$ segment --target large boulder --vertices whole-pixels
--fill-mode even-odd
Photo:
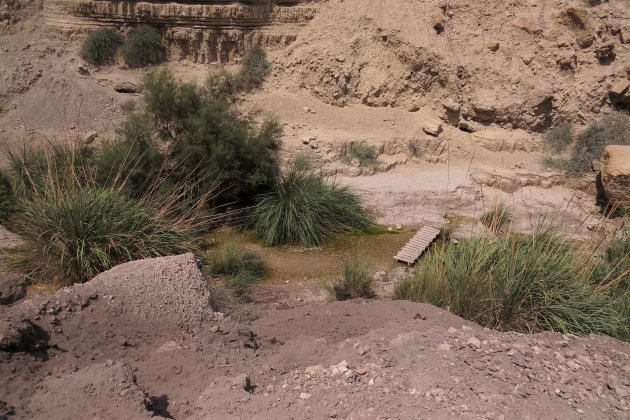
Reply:
[[[630,209],[630,146],[620,146],[616,145],[606,147],[600,162],[601,178],[607,198],[612,206],[625,209]]]

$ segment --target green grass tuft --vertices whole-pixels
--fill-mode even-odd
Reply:
[[[374,165],[377,163],[378,151],[376,146],[369,145],[364,142],[355,142],[350,145],[349,156],[350,159],[357,159],[359,162],[359,166],[364,167]]]
[[[502,202],[498,202],[494,208],[484,213],[480,218],[481,223],[489,229],[494,232],[499,232],[505,230],[512,221],[513,216],[508,206],[507,206]]]
[[[253,225],[255,230],[263,239],[267,245],[282,245],[290,243],[299,243],[305,246],[320,246],[326,236],[335,233],[357,229],[369,229],[372,224],[358,196],[348,188],[326,181],[323,176],[312,171],[292,165],[281,178],[272,192],[262,195],[257,204],[253,214]]]
[[[46,190],[20,202],[13,229],[25,241],[21,251],[13,262],[15,267],[28,273],[30,277],[43,282],[66,284],[85,281],[118,264],[132,260],[181,253],[190,249],[192,236],[190,226],[170,218],[160,209],[145,201],[135,201],[115,189],[79,186],[67,186],[52,184]]]
[[[244,297],[251,287],[267,274],[267,269],[260,255],[254,252],[246,250],[239,241],[234,238],[230,238],[221,252],[210,260],[208,271],[211,275],[228,277],[227,286],[239,297]]]
[[[363,254],[353,254],[352,258],[344,262],[344,270],[342,279],[326,287],[326,289],[334,300],[341,301],[358,298],[372,298],[375,296],[374,287],[374,283],[372,275],[372,268],[369,260]]]

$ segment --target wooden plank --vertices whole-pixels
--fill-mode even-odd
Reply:
[[[414,264],[417,260],[426,250],[439,234],[439,230],[425,226],[418,231],[399,252],[394,258],[396,261],[410,264]]]

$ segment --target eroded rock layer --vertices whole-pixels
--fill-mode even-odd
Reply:
[[[226,63],[241,55],[252,45],[261,45],[269,47],[288,45],[296,39],[292,26],[310,21],[316,13],[316,9],[298,1],[274,0],[263,0],[243,2],[236,2],[223,0],[194,3],[167,3],[155,2],[63,0],[47,4],[47,23],[51,26],[73,30],[98,25],[112,25],[123,27],[139,24],[149,24],[160,28],[164,35],[167,53],[171,59],[187,59],[195,62],[210,63],[215,62]],[[276,33],[272,28],[277,24]]]

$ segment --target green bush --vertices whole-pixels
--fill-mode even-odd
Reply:
[[[241,63],[242,65],[238,77],[242,88],[246,90],[250,90],[261,87],[265,78],[271,70],[271,66],[267,58],[266,53],[262,47],[256,45],[249,49],[244,55]]]
[[[511,222],[513,217],[511,212],[509,208],[502,202],[498,202],[494,208],[484,213],[480,218],[481,223],[489,229],[494,232],[499,232],[505,229]]]
[[[536,232],[533,236],[511,235],[496,238],[476,237],[459,243],[435,248],[422,260],[418,274],[397,284],[395,290],[395,298],[426,302],[448,309],[453,313],[491,328],[527,332],[537,332],[547,330],[583,335],[591,333],[605,334],[625,340],[630,339],[630,316],[622,308],[628,304],[628,294],[614,295],[609,291],[620,284],[622,278],[601,265],[597,258],[585,256],[584,251],[548,230]]]
[[[244,249],[241,243],[234,238],[230,238],[224,248],[220,253],[210,260],[209,269],[209,273],[216,276],[224,276],[228,277],[227,286],[233,291],[236,296],[241,297],[245,296],[249,289],[261,279],[266,274],[267,269],[262,259],[257,253]]]
[[[142,25],[131,30],[122,47],[122,55],[125,62],[129,67],[138,67],[150,64],[158,63],[162,59],[163,55],[162,37],[159,31],[154,27]]]
[[[289,243],[299,243],[305,246],[316,246],[321,245],[325,237],[333,233],[349,230],[370,228],[372,224],[358,196],[346,187],[327,182],[322,175],[295,165],[291,165],[272,191],[261,196],[253,213],[253,225],[255,230],[263,239],[267,245],[281,245]]]
[[[343,301],[358,298],[372,298],[375,296],[374,287],[374,283],[372,275],[372,268],[369,260],[363,254],[354,254],[350,260],[345,261],[344,266],[343,278],[339,281],[327,286],[327,290],[334,299],[338,301]]]
[[[119,48],[123,42],[122,36],[110,28],[100,28],[89,33],[82,43],[81,51],[81,55],[84,60],[95,65],[101,65],[111,63],[114,59]]]
[[[239,201],[250,201],[257,194],[271,189],[279,173],[278,153],[283,129],[276,119],[268,118],[258,124],[242,116],[235,107],[230,89],[217,86],[217,79],[212,79],[204,86],[178,82],[167,69],[147,72],[144,82],[143,109],[131,114],[123,128],[123,138],[140,144],[142,149],[152,148],[151,144],[167,142],[168,147],[159,147],[167,150],[172,169],[170,178],[177,184],[185,180],[191,184],[191,195],[202,196],[212,190],[217,190],[212,202],[217,205]]]
[[[362,167],[373,165],[377,162],[378,152],[376,147],[368,144],[364,142],[355,142],[350,145],[349,155],[350,159],[356,159],[359,161],[359,165]]]
[[[181,220],[169,217],[168,212],[145,200],[135,200],[114,189],[79,186],[64,186],[52,183],[46,190],[19,203],[19,209],[14,218],[13,230],[22,238],[24,245],[12,261],[13,266],[28,273],[30,277],[38,281],[65,284],[85,281],[118,264],[132,260],[181,253],[191,248],[192,226]]]
[[[574,131],[572,123],[565,123],[548,131],[543,138],[543,143],[546,149],[554,153],[560,153],[566,151],[572,143],[574,139]]]
[[[545,157],[541,163],[548,168],[563,170],[567,176],[581,176],[592,171],[592,162],[601,158],[604,148],[609,145],[630,145],[630,118],[620,113],[612,113],[591,124],[583,131],[576,135],[572,133],[572,129],[568,126],[563,126],[549,132],[545,137],[545,144],[552,151],[558,153],[566,149],[570,149],[570,157]]]

